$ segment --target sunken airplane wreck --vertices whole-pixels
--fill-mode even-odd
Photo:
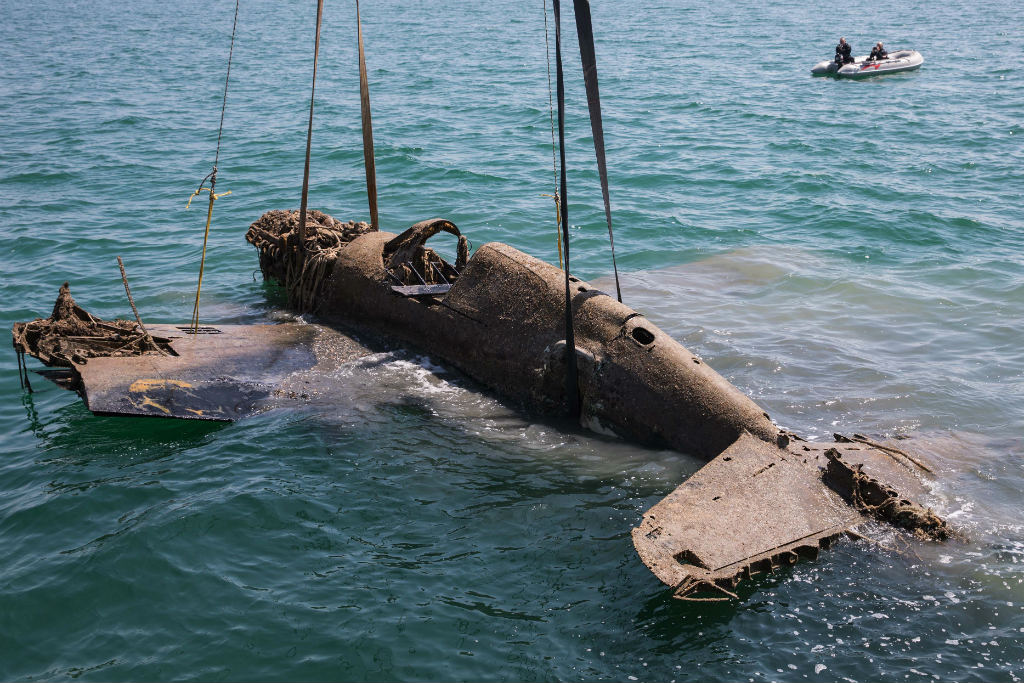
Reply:
[[[731,600],[740,580],[816,556],[820,550],[870,517],[907,529],[921,538],[941,540],[952,534],[945,522],[920,504],[927,467],[908,453],[856,434],[829,444],[810,442],[777,427],[761,407],[639,313],[579,279],[570,277],[581,422],[593,430],[701,456],[710,462],[644,514],[632,536],[641,560],[682,600]],[[567,352],[564,310],[564,271],[502,243],[484,244],[469,258],[468,242],[452,222],[438,219],[421,222],[398,235],[372,229],[367,223],[342,223],[318,211],[309,211],[302,240],[297,211],[270,211],[250,226],[246,239],[257,248],[263,276],[286,286],[291,301],[325,321],[395,338],[442,359],[481,384],[536,414],[562,414],[567,400]],[[51,318],[13,325],[14,347],[56,369],[40,371],[63,387],[77,391],[93,413],[232,420],[257,410],[263,397],[288,385],[288,378],[313,370],[330,355],[354,353],[329,326],[298,324],[196,327],[97,320],[77,306],[63,287]],[[441,231],[458,238],[457,261],[452,265],[425,243]]]
[[[554,0],[560,171],[560,207],[565,271],[502,243],[483,244],[470,258],[469,242],[449,220],[426,220],[397,235],[378,230],[371,119],[361,25],[356,5],[364,152],[371,223],[340,222],[325,214],[306,210],[313,115],[312,91],[300,211],[270,211],[251,225],[246,237],[257,249],[263,277],[283,284],[292,308],[316,314],[322,321],[400,340],[442,359],[486,387],[534,413],[562,415],[567,410],[593,430],[701,456],[710,462],[646,512],[632,536],[641,560],[682,600],[730,600],[739,581],[810,557],[872,516],[923,537],[942,541],[952,533],[943,520],[921,505],[927,467],[905,452],[856,434],[827,445],[806,441],[777,427],[757,404],[636,311],[570,275],[563,130],[564,101],[559,0]],[[50,318],[13,325],[20,370],[25,352],[54,369],[41,371],[60,386],[77,391],[93,413],[231,421],[262,408],[270,395],[300,397],[304,381],[369,351],[328,325],[198,326],[198,288],[192,325],[144,325],[136,312],[136,322],[98,320],[74,303],[67,286],[62,287]],[[573,0],[582,64],[610,240],[611,223],[592,27],[588,0]],[[426,242],[443,231],[459,240],[454,264],[447,262]],[[195,192],[209,191],[208,232],[216,195],[217,155],[211,172]],[[318,5],[313,84],[322,15]]]

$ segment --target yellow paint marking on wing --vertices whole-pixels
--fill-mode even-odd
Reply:
[[[198,416],[202,416],[206,413],[205,412],[204,410],[198,409],[186,408],[187,411],[192,413]]]
[[[185,388],[194,388],[193,384],[183,381],[177,380],[155,379],[140,379],[133,382],[129,387],[129,391],[135,393],[140,393],[155,389],[165,389],[170,387]]]
[[[148,406],[154,407],[168,415],[170,415],[171,411],[165,407],[148,397],[144,397],[144,399],[141,404],[142,408]]]

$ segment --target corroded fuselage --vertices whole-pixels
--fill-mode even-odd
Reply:
[[[412,297],[397,295],[386,269],[385,245],[396,236],[373,231],[355,239],[341,251],[321,294],[319,309],[322,316],[361,324],[404,339],[452,364],[486,386],[533,409],[549,413],[566,412],[565,272],[502,243],[488,243],[479,248],[448,292],[440,295]],[[710,459],[732,444],[744,430],[774,444],[779,432],[761,408],[706,364],[634,310],[577,278],[570,278],[582,423],[598,431],[607,430],[645,443],[660,444]]]

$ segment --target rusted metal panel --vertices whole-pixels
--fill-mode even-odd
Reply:
[[[680,597],[690,596],[697,588],[714,593],[717,586],[730,590],[744,576],[797,560],[799,548],[816,548],[860,521],[862,516],[822,483],[816,466],[805,464],[799,456],[745,433],[732,445],[645,513],[642,523],[633,530],[633,541],[643,561],[663,582],[675,588]]]
[[[659,579],[674,589],[675,596],[685,600],[720,600],[735,597],[731,590],[744,578],[788,566],[803,558],[813,559],[838,536],[865,522],[871,517],[903,527],[926,539],[944,539],[952,533],[942,520],[916,502],[926,494],[925,469],[878,447],[837,439],[837,443],[808,442],[789,434],[784,448],[746,434],[645,513],[642,522],[632,532],[634,544],[642,560]]]
[[[275,384],[291,373],[312,367],[317,361],[312,347],[316,329],[311,325],[285,324],[281,325],[228,325],[205,329],[205,334],[186,334],[187,328],[169,325],[149,325],[154,334],[168,339],[175,355],[149,355],[93,358],[74,368],[80,375],[83,395],[90,410],[99,414],[136,415],[227,421],[252,413],[259,402],[271,394]]]
[[[442,295],[447,293],[452,286],[448,284],[434,284],[432,285],[412,285],[392,286],[392,291],[403,296],[409,297]]]

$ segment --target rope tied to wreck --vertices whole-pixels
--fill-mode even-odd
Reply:
[[[136,322],[121,319],[103,320],[95,317],[77,305],[70,293],[69,285],[65,282],[61,287],[50,318],[41,318],[24,323],[15,323],[12,331],[14,346],[19,355],[20,366],[23,371],[23,387],[30,389],[27,367],[24,362],[24,354],[32,355],[47,366],[70,368],[87,363],[89,358],[119,356],[135,356],[150,353],[173,355],[173,350],[167,345],[168,339],[155,338],[142,326],[140,317],[136,316]]]
[[[923,463],[906,452],[898,448],[879,443],[861,434],[854,434],[852,438],[836,433],[833,438],[838,442],[845,443],[855,442],[864,444],[881,451],[891,456],[897,455],[901,456],[924,471],[930,474],[934,474],[933,470]],[[900,462],[898,458],[893,457],[895,461]]]
[[[342,222],[318,210],[308,210],[307,215],[307,231],[306,247],[300,254],[293,245],[298,233],[298,211],[273,210],[266,213],[251,225],[245,239],[258,249],[260,269],[265,279],[279,282],[285,289],[290,305],[301,312],[315,312],[324,283],[330,275],[339,251],[358,236],[374,230],[367,222]]]
[[[216,184],[226,108],[226,102],[229,85],[234,43],[237,30],[237,23],[240,0],[236,0],[226,73],[224,85],[215,154],[212,170],[203,178],[198,187],[189,198],[185,210],[189,210],[193,198],[205,191],[209,193],[209,201],[196,292],[190,326],[194,334],[198,330],[200,297],[210,230],[212,221],[213,207],[216,200],[232,193],[228,191],[217,195],[216,190]],[[209,182],[209,187],[204,186]]]
[[[542,196],[553,198],[556,212],[556,235],[558,251],[559,267],[563,268],[561,221],[560,198],[558,190],[559,186],[559,179],[556,155],[555,126],[555,119],[552,89],[551,70],[550,46],[546,0],[543,1],[545,36],[545,52],[547,67],[547,79],[549,99],[549,119],[551,135],[552,164],[555,188],[553,194],[543,194]]]

